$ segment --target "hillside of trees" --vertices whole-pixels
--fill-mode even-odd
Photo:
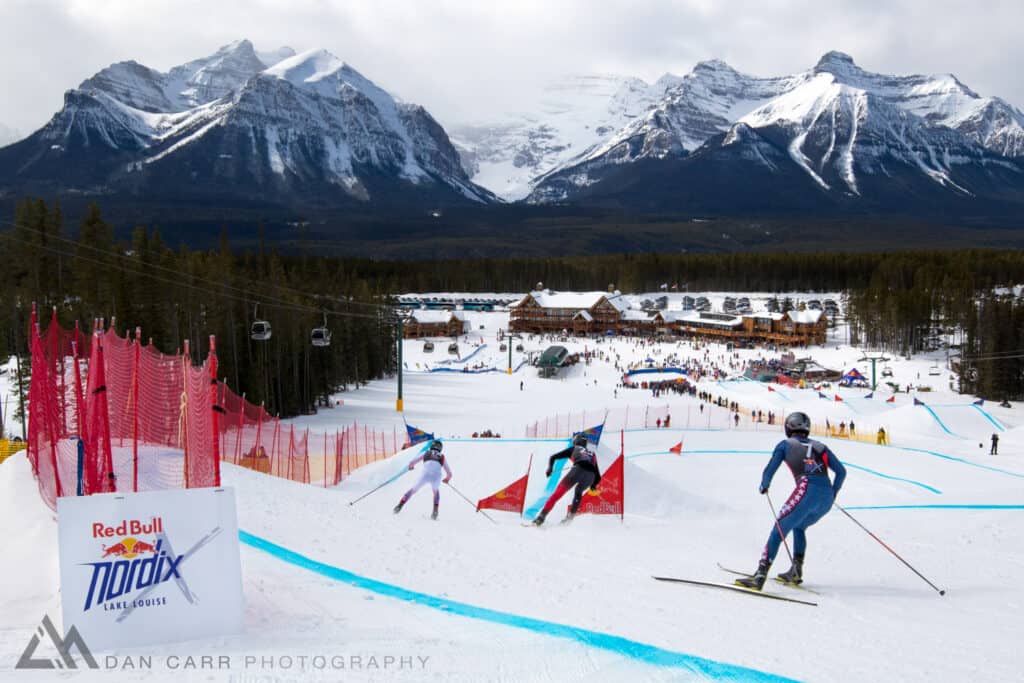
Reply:
[[[216,335],[222,376],[235,391],[283,416],[309,412],[332,393],[360,381],[386,376],[395,372],[395,327],[388,297],[405,292],[526,292],[539,281],[557,290],[603,290],[610,284],[625,292],[657,292],[664,284],[696,291],[841,292],[853,342],[903,355],[932,347],[941,336],[953,333],[963,355],[963,389],[995,399],[1024,397],[1024,357],[1024,317],[1024,301],[1010,288],[1024,281],[1024,252],[1016,250],[966,249],[843,253],[839,252],[686,254],[639,253],[569,257],[475,258],[422,261],[392,261],[321,255],[300,242],[234,249],[224,230],[217,249],[197,250],[167,243],[156,226],[137,226],[130,240],[117,240],[98,206],[91,205],[71,239],[59,204],[29,198],[19,202],[13,221],[0,224],[0,239],[6,258],[0,277],[0,357],[26,352],[25,337],[31,301],[45,311],[56,305],[63,326],[102,317],[122,334],[137,327],[163,352],[173,353],[188,339],[196,359],[205,357],[209,335]],[[251,341],[248,329],[255,318],[271,321],[274,336],[267,342]],[[310,330],[325,323],[334,333],[331,346],[319,349],[310,345]]]

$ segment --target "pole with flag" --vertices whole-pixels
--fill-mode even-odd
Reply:
[[[525,499],[532,462],[533,454],[531,453],[525,476],[511,483],[492,495],[479,500],[476,507],[477,511],[485,509],[494,509],[504,511],[515,512],[521,515],[525,506]]]

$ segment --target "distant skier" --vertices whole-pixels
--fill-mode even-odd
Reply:
[[[408,467],[410,471],[414,469],[417,463],[421,461],[424,463],[424,469],[419,481],[404,494],[394,509],[394,513],[399,513],[408,500],[421,488],[426,484],[430,484],[433,490],[433,510],[431,518],[436,520],[438,516],[439,502],[440,497],[439,491],[442,467],[446,475],[442,482],[448,483],[452,477],[452,473],[442,452],[443,445],[440,439],[435,439],[431,443],[427,451],[419,458],[411,462]]]
[[[997,455],[999,438],[997,433],[993,433],[991,437],[990,455]]]
[[[811,428],[810,418],[803,412],[793,412],[785,418],[784,427],[787,438],[777,444],[770,460],[763,473],[759,490],[760,494],[767,494],[772,479],[779,466],[784,462],[788,465],[796,481],[796,487],[779,511],[778,523],[773,525],[757,569],[753,575],[735,580],[738,585],[757,590],[762,588],[783,539],[778,530],[781,526],[783,536],[793,532],[793,567],[778,577],[784,581],[796,584],[802,583],[802,571],[806,547],[806,529],[817,522],[830,510],[846,476],[846,469],[826,445],[808,438]],[[828,468],[835,473],[834,483],[829,480]]]
[[[587,437],[583,434],[577,434],[574,438],[571,446],[550,456],[546,476],[551,477],[555,461],[569,457],[573,465],[568,474],[563,478],[538,515],[533,521],[534,525],[539,526],[543,524],[548,514],[557,502],[575,485],[575,490],[569,513],[562,522],[571,521],[579,507],[582,496],[587,489],[595,490],[602,478],[598,467],[596,453],[590,449]]]

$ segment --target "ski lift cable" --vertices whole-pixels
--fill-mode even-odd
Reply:
[[[7,238],[29,245],[34,248],[70,258],[77,258],[101,266],[115,268],[126,273],[150,279],[167,284],[184,287],[216,297],[223,297],[247,304],[262,303],[266,306],[306,313],[315,313],[320,312],[337,317],[360,318],[381,321],[381,315],[330,310],[289,302],[273,297],[258,297],[237,295],[222,291],[218,291],[183,281],[179,278],[173,279],[162,277],[152,272],[127,267],[122,264],[110,263],[46,245],[36,244],[12,235],[6,235]],[[389,307],[384,312],[394,312]]]
[[[18,223],[0,219],[0,224],[23,229],[41,236],[68,244],[76,249],[85,249],[107,257],[113,256],[119,259],[129,259],[126,255],[117,251],[107,251],[91,245],[81,243],[57,234],[45,233],[40,230]],[[314,299],[328,299],[336,302],[381,309],[391,309],[387,304],[373,303],[333,296],[312,294],[308,292],[283,285],[273,285],[278,289]],[[251,290],[224,282],[213,280],[197,275],[190,275],[196,279],[218,287],[225,287],[247,295]],[[169,274],[180,277],[180,271],[157,264],[146,264],[147,268],[165,271]],[[247,281],[251,287],[256,286],[256,282],[247,278],[239,278]],[[23,239],[19,241],[37,247],[42,245],[32,244]],[[19,240],[12,234],[6,234],[8,238]],[[83,257],[79,254],[75,254],[79,258]]]

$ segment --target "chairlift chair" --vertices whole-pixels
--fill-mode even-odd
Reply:
[[[313,328],[311,332],[311,342],[314,347],[328,347],[331,343],[331,332],[326,323],[326,314],[324,314],[324,322],[323,326]]]
[[[936,362],[930,367],[928,375],[932,376],[936,376],[941,375],[941,370]]]
[[[423,343],[423,352],[428,353],[433,352],[434,348],[433,342],[427,341]]]
[[[881,375],[884,377],[892,377],[894,373],[893,374],[893,370],[889,367],[887,366],[882,369]]]
[[[272,335],[271,325],[268,321],[259,319],[258,314],[258,303],[254,307],[254,321],[251,326],[250,335],[251,339],[255,341],[266,341],[270,339]]]
[[[453,342],[448,347],[448,353],[451,354],[456,355],[459,353],[458,344]]]

